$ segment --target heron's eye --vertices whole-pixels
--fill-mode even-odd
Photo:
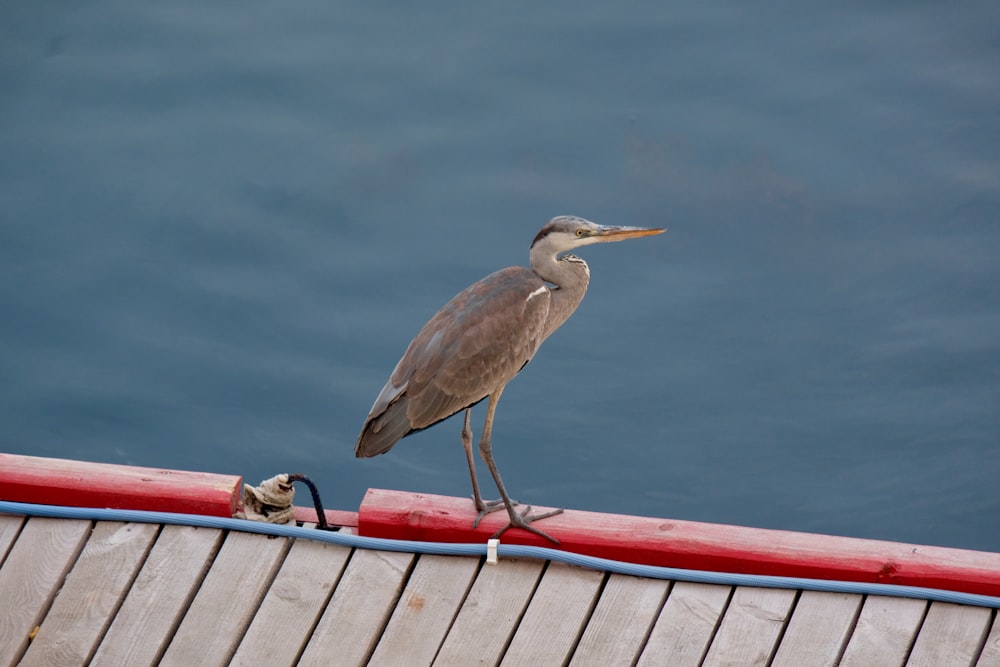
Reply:
[[[584,231],[583,229],[577,229],[576,232],[576,236],[579,237],[583,237],[585,232]]]

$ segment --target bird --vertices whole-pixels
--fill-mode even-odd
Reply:
[[[510,522],[493,535],[495,539],[512,527],[526,530],[559,545],[559,541],[531,523],[561,513],[561,509],[532,515],[530,504],[519,512],[503,484],[492,453],[492,431],[497,405],[506,385],[532,360],[540,345],[572,315],[583,299],[589,285],[590,271],[586,261],[568,252],[583,246],[660,234],[666,229],[600,225],[576,216],[556,216],[541,228],[530,245],[529,267],[504,267],[469,286],[444,305],[423,327],[409,345],[374,402],[356,442],[355,456],[362,459],[386,453],[402,438],[432,426],[464,410],[464,422],[461,435],[472,482],[473,502],[478,513],[473,528],[489,513],[505,508]],[[485,399],[489,399],[478,448],[502,498],[485,502],[480,492],[472,446],[471,408]]]

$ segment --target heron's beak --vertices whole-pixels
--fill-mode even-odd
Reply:
[[[666,229],[658,228],[648,228],[621,226],[603,226],[592,235],[596,242],[613,242],[628,239],[660,234],[666,231]]]

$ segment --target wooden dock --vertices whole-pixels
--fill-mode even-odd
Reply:
[[[994,609],[912,599],[685,583],[625,576],[537,560],[504,559],[492,566],[480,558],[425,555],[356,549],[314,541],[187,526],[0,516],[0,665],[269,665],[674,665],[927,665],[1000,666],[1000,622]]]
[[[240,504],[241,477],[56,460],[0,453],[0,501],[183,513],[209,527],[174,524],[175,515],[112,516],[91,509],[67,519],[0,513],[0,665],[183,665],[366,665],[723,665],[1000,666],[1000,608],[893,596],[708,584],[639,577],[536,559],[503,557],[494,565],[477,556],[443,556],[354,548],[311,539],[312,535],[270,536],[241,531],[247,523],[228,519]],[[1000,596],[1000,554],[658,519],[568,511],[545,522],[567,551],[630,562],[706,571],[787,576],[893,585],[878,590],[900,594],[900,585],[960,592],[939,597],[991,604]],[[472,530],[469,500],[370,489],[358,511],[326,511],[327,520],[364,536],[432,542],[483,543],[504,518],[493,514]],[[504,544],[549,544],[529,533],[514,530],[504,535]],[[296,507],[298,521],[316,520],[316,513]],[[25,511],[28,506],[4,503],[5,512]]]

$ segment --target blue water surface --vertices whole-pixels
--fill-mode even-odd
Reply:
[[[602,223],[669,227],[666,235],[583,250],[594,275],[582,307],[503,394],[493,447],[508,488],[522,502],[1000,551],[1000,51],[997,3],[640,2],[470,3],[183,2],[145,3],[99,0],[88,3],[17,2],[0,5],[0,452],[240,474],[253,482],[281,471],[309,473],[332,506],[354,509],[368,486],[463,496],[470,492],[456,418],[404,440],[388,456],[356,461],[352,448],[368,408],[411,338],[440,305],[468,284],[502,266],[524,264],[534,234],[554,214],[577,214]]]

